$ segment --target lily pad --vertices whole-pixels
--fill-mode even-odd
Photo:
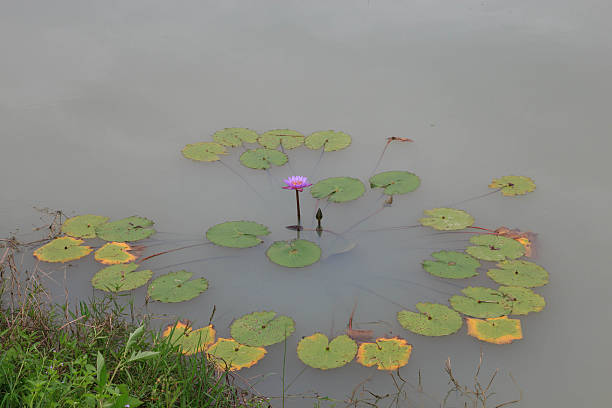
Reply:
[[[258,133],[250,129],[244,128],[225,128],[214,133],[213,138],[216,142],[222,145],[232,147],[236,147],[241,146],[243,142],[250,143],[254,143],[257,141]]]
[[[281,151],[262,148],[248,150],[240,156],[240,162],[245,166],[254,169],[259,169],[263,170],[267,169],[272,165],[281,166],[287,163],[288,159],[287,155]]]
[[[148,238],[156,232],[154,229],[150,228],[154,223],[154,222],[144,217],[132,216],[114,222],[106,223],[96,227],[97,236],[105,241],[130,242],[136,241]]]
[[[205,350],[215,342],[215,338],[216,332],[212,324],[211,325],[194,330],[185,322],[179,321],[174,325],[170,325],[163,331],[162,336],[169,339],[170,344],[179,346],[182,353],[186,355],[192,355]]]
[[[436,261],[426,260],[423,262],[423,266],[426,271],[435,276],[443,278],[458,279],[463,279],[472,277],[478,275],[477,269],[481,266],[480,262],[476,259],[469,255],[464,253],[452,251],[440,251],[431,254],[432,257],[436,259]]]
[[[319,260],[321,256],[321,250],[318,245],[310,241],[299,239],[296,240],[288,241],[276,241],[269,247],[266,253],[269,259],[273,262],[279,265],[292,268],[310,266]]]
[[[310,134],[305,140],[305,146],[310,149],[317,150],[323,147],[325,152],[337,151],[345,148],[349,146],[351,142],[351,136],[345,133],[338,131],[329,130],[327,131],[320,131]]]
[[[546,305],[545,299],[540,295],[527,288],[511,286],[502,286],[497,289],[506,296],[508,300],[512,302],[512,310],[510,314],[515,315],[526,315],[532,312],[540,312]]]
[[[510,313],[512,309],[512,303],[500,292],[490,288],[482,287],[467,287],[461,291],[465,296],[456,295],[451,297],[449,301],[454,310],[472,317],[485,318],[499,317]]]
[[[128,263],[135,260],[136,256],[130,253],[131,248],[128,244],[121,242],[109,242],[104,245],[95,252],[94,256],[95,260],[103,264],[110,265]]]
[[[427,336],[443,336],[452,334],[456,332],[461,328],[463,321],[459,313],[442,304],[428,303],[417,303],[416,306],[420,313],[404,310],[400,311],[397,316],[399,323],[406,329],[419,334]]]
[[[170,303],[186,301],[192,299],[207,290],[208,286],[208,281],[204,278],[200,278],[189,280],[194,273],[183,270],[181,270],[163,275],[154,280],[149,286],[148,291],[148,295],[153,299],[162,302]]]
[[[474,218],[465,211],[451,208],[436,208],[424,211],[426,217],[419,220],[422,225],[431,227],[437,230],[459,230],[471,226],[474,222]]]
[[[405,194],[416,190],[420,184],[420,178],[413,173],[406,171],[386,171],[373,176],[369,180],[371,188],[384,188],[384,194],[388,195]]]
[[[545,285],[549,282],[549,274],[544,268],[532,262],[521,260],[513,260],[511,261],[504,261],[497,264],[500,269],[491,269],[486,273],[491,279],[500,284],[510,286],[533,287],[537,287]]]
[[[61,231],[65,234],[77,238],[96,238],[96,233],[95,228],[100,225],[108,221],[109,217],[87,214],[89,215],[79,215],[68,219],[63,223]]]
[[[220,155],[224,155],[228,154],[224,146],[218,143],[208,142],[198,142],[200,143],[188,144],[181,151],[184,157],[196,161],[211,162],[220,160]]]
[[[91,253],[92,249],[91,247],[80,245],[85,241],[69,237],[61,237],[53,240],[34,251],[33,255],[38,259],[45,262],[66,262],[79,259]]]
[[[511,196],[522,195],[526,194],[535,190],[536,186],[532,179],[528,177],[522,176],[505,176],[498,179],[494,179],[488,187],[496,189],[501,189],[502,194],[505,196]]]
[[[407,364],[412,350],[412,345],[408,344],[406,340],[403,339],[397,338],[379,338],[373,343],[362,343],[359,348],[357,356],[357,361],[364,366],[369,367],[376,365],[378,370],[395,370]]]
[[[219,338],[207,351],[207,354],[215,359],[215,363],[220,369],[231,371],[235,371],[253,366],[265,356],[266,352],[265,348],[261,347],[254,347],[240,344],[234,339]]]
[[[206,238],[215,244],[220,246],[236,248],[246,248],[255,246],[263,242],[259,237],[271,234],[266,226],[252,221],[231,221],[215,225],[206,231]]]
[[[341,367],[353,360],[357,352],[357,343],[347,335],[341,335],[335,338],[330,343],[327,335],[320,333],[316,333],[312,335],[301,339],[297,347],[297,353],[300,360],[305,364],[311,367],[324,370]]]
[[[231,326],[231,334],[234,339],[242,344],[252,346],[266,346],[281,342],[295,331],[295,323],[289,316],[277,316],[276,312],[272,311],[262,311],[245,315],[233,322]]]
[[[328,201],[338,203],[346,202],[354,200],[362,196],[365,191],[365,186],[359,179],[348,177],[335,177],[322,180],[313,185],[310,190],[313,197],[317,199],[322,199],[327,198]]]
[[[491,318],[484,320],[467,318],[468,335],[475,337],[480,340],[495,344],[508,344],[515,340],[521,339],[523,338],[520,320],[516,319],[510,319],[506,316],[496,318]]]
[[[268,131],[259,136],[257,140],[260,145],[269,149],[277,149],[279,145],[282,145],[284,149],[294,149],[304,144],[304,135],[297,131],[286,129],[278,129],[269,131]]]
[[[144,270],[136,271],[139,265],[134,263],[122,264],[110,266],[102,269],[96,273],[92,279],[92,285],[97,289],[109,292],[117,292],[133,290],[146,284],[153,275],[152,270]]]
[[[519,242],[513,239],[501,236],[489,234],[483,234],[471,237],[470,242],[476,246],[466,247],[466,252],[476,258],[487,261],[502,261],[506,259],[515,259],[525,255],[525,247]]]

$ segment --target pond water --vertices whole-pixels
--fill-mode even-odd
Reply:
[[[20,237],[34,237],[30,227],[41,224],[33,206],[61,209],[69,215],[95,213],[116,219],[136,214],[153,219],[159,232],[148,242],[147,254],[201,242],[207,228],[223,221],[249,219],[269,226],[272,232],[259,247],[239,251],[207,245],[156,257],[147,262],[156,275],[184,268],[210,280],[210,290],[192,301],[171,305],[152,302],[148,311],[168,317],[183,316],[197,327],[207,324],[214,305],[217,309],[214,322],[220,336],[228,338],[230,321],[252,311],[271,309],[296,319],[296,333],[287,340],[286,379],[287,393],[345,398],[360,382],[379,395],[394,390],[389,375],[353,363],[327,372],[304,368],[294,352],[299,339],[317,331],[337,335],[344,330],[356,300],[355,322],[381,336],[391,333],[406,338],[415,348],[402,375],[416,385],[420,369],[425,390],[441,401],[448,388],[443,362],[450,356],[459,377],[469,383],[482,348],[485,356],[484,373],[503,369],[495,385],[501,402],[519,396],[508,374],[512,372],[524,394],[524,407],[601,406],[608,400],[610,319],[609,208],[612,201],[610,120],[612,57],[609,39],[612,7],[608,1],[441,1],[347,1],[171,2],[155,1],[105,2],[94,6],[76,1],[0,3],[0,168],[2,176],[0,231],[4,236],[19,229]],[[370,231],[417,223],[424,209],[447,206],[488,192],[490,179],[509,174],[526,175],[536,180],[538,190],[522,198],[491,195],[455,205],[475,216],[477,225],[495,229],[501,225],[538,232],[538,263],[550,271],[550,284],[536,290],[548,300],[544,311],[521,318],[525,339],[503,346],[481,343],[464,332],[441,338],[420,337],[400,328],[395,313],[422,301],[443,302],[467,285],[495,285],[485,276],[455,283],[433,278],[420,265],[435,250],[466,248],[469,234],[441,234],[426,228]],[[391,144],[378,170],[409,170],[420,176],[422,185],[338,239],[329,234],[322,235],[323,260],[308,268],[289,270],[268,262],[264,250],[272,241],[296,236],[283,227],[295,223],[294,194],[281,189],[281,179],[293,174],[306,175],[313,181],[337,175],[368,179],[388,136],[410,137],[416,142]],[[239,148],[222,160],[229,166],[188,161],[179,154],[184,144],[209,140],[217,129],[241,125],[260,131],[288,127],[307,134],[322,129],[344,130],[354,138],[349,149],[322,155],[304,148],[289,152],[290,164],[264,172],[245,168],[238,162]],[[88,257],[67,270],[48,264],[41,267],[51,276],[46,283],[60,301],[66,285],[71,301],[93,296],[90,278],[101,267]],[[368,190],[363,198],[346,204],[323,204],[325,227],[340,233],[381,206],[380,192]],[[271,346],[264,361],[239,373],[265,395],[281,395],[283,343]],[[305,224],[312,223],[316,203],[306,192],[302,195]],[[286,406],[312,406],[313,400],[294,398]],[[438,405],[416,393],[410,398],[427,406]],[[134,291],[135,302],[142,304],[146,288]],[[318,242],[317,235],[304,231],[304,237]]]

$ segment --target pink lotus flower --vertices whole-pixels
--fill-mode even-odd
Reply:
[[[307,177],[303,176],[292,176],[287,179],[283,180],[286,185],[286,186],[281,188],[286,189],[295,190],[301,192],[302,192],[304,188],[311,186],[312,184],[308,183],[308,181]]]

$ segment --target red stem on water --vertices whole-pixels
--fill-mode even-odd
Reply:
[[[470,226],[467,228],[477,229],[487,231],[491,233],[497,234],[497,232],[496,231],[485,228],[474,226]]]

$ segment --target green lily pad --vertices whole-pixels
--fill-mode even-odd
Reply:
[[[248,150],[240,156],[240,162],[245,166],[254,169],[259,169],[263,170],[267,169],[272,165],[281,166],[287,163],[288,158],[286,154],[280,151],[263,148],[257,148],[259,149]]]
[[[466,252],[476,258],[487,261],[502,261],[506,259],[515,259],[525,255],[525,247],[519,242],[513,239],[497,235],[485,234],[472,236],[470,242],[476,246],[466,247]]]
[[[257,132],[250,129],[244,128],[225,128],[214,133],[213,137],[214,141],[222,145],[232,147],[236,147],[241,146],[243,142],[250,143],[256,143],[258,136]]]
[[[416,190],[420,184],[420,178],[413,173],[406,171],[386,171],[373,176],[369,180],[371,188],[384,188],[384,194],[388,195],[405,194]]]
[[[181,352],[186,355],[192,355],[207,349],[211,345],[215,342],[215,338],[216,332],[212,324],[211,325],[194,330],[185,322],[180,321],[173,325],[168,325],[161,335],[165,338],[169,338],[168,342],[172,345],[179,345]]]
[[[295,323],[289,316],[276,316],[276,312],[272,311],[262,311],[245,315],[233,322],[231,326],[231,336],[241,344],[252,346],[266,346],[281,342],[295,331]]]
[[[531,312],[540,312],[546,305],[545,299],[540,295],[527,288],[511,286],[502,286],[497,289],[498,291],[504,294],[512,303],[512,312],[509,314],[516,315],[526,315]]]
[[[67,219],[63,224],[61,229],[64,234],[77,238],[96,238],[96,233],[95,228],[100,225],[108,221],[109,217],[87,214],[89,215],[80,215]]]
[[[475,337],[480,340],[495,344],[508,344],[515,340],[521,339],[523,338],[520,320],[516,319],[510,319],[506,316],[496,318],[491,318],[484,320],[467,318],[468,335]]]
[[[545,285],[549,282],[549,274],[544,268],[532,262],[520,260],[513,260],[511,261],[504,261],[497,264],[500,269],[491,269],[486,273],[491,279],[500,284],[510,286],[533,287],[537,287]]]
[[[526,194],[535,190],[536,186],[532,179],[528,177],[522,176],[505,176],[498,179],[494,179],[488,187],[496,189],[501,189],[502,194],[505,196],[511,196],[522,195]]]
[[[232,339],[219,338],[207,351],[207,356],[212,357],[219,369],[230,371],[235,371],[253,366],[265,356],[266,352],[265,348],[261,347],[254,347],[240,344],[236,340]]]
[[[271,261],[279,265],[292,268],[310,266],[319,260],[321,256],[321,250],[319,246],[313,242],[301,239],[288,241],[276,241],[267,250],[266,254]]]
[[[479,275],[477,270],[481,265],[479,261],[468,254],[452,251],[440,251],[431,254],[432,257],[436,259],[436,261],[426,260],[423,262],[423,266],[426,271],[435,276],[443,278],[458,279],[464,279]]]
[[[204,278],[200,278],[189,280],[194,273],[183,270],[181,270],[163,275],[154,280],[149,286],[148,291],[148,295],[153,299],[162,302],[170,303],[186,301],[194,298],[208,289],[208,281]]]
[[[399,323],[406,329],[419,334],[427,336],[443,336],[452,334],[456,332],[461,328],[463,321],[460,315],[455,311],[444,305],[431,303],[417,303],[416,306],[420,313],[404,310],[400,311],[397,316]]]
[[[268,131],[259,136],[258,140],[257,140],[260,145],[268,149],[277,149],[279,145],[282,145],[284,149],[294,149],[304,144],[304,135],[297,131],[286,129],[279,129]]]
[[[460,296],[456,295],[451,297],[449,301],[454,310],[469,316],[481,318],[489,318],[507,315],[512,311],[512,303],[500,292],[490,288],[482,287],[467,287],[462,290],[462,293],[467,296]]]
[[[317,199],[322,199],[327,198],[328,201],[338,203],[352,201],[362,196],[365,191],[365,186],[359,179],[348,177],[334,177],[322,180],[313,185],[310,190],[313,197]]]
[[[419,220],[422,225],[431,227],[437,230],[459,230],[471,226],[474,222],[474,218],[465,211],[451,208],[436,208],[424,211],[426,217]]]
[[[226,150],[224,146],[220,144],[211,142],[198,142],[200,143],[188,144],[183,148],[181,152],[183,156],[189,159],[196,161],[211,162],[220,160],[220,155],[225,155],[227,154]]]
[[[375,343],[362,343],[358,350],[357,361],[364,366],[369,367],[376,365],[379,370],[395,370],[407,364],[412,350],[412,345],[408,344],[405,339],[395,338],[378,338]]]
[[[96,233],[98,237],[106,241],[131,242],[148,238],[156,232],[154,229],[150,228],[154,223],[154,222],[144,217],[132,216],[117,221],[106,223],[96,227]]]
[[[337,151],[345,148],[349,146],[351,142],[351,136],[343,132],[329,130],[327,131],[320,131],[310,134],[305,140],[305,146],[310,149],[317,150],[323,147],[325,152]]]
[[[79,259],[91,253],[92,249],[91,247],[80,245],[85,241],[69,237],[61,237],[53,240],[34,251],[33,255],[38,259],[45,262],[66,262]]]
[[[132,249],[128,244],[121,242],[109,242],[104,245],[94,253],[94,259],[99,262],[106,265],[121,264],[131,262],[135,260],[136,256],[128,252]]]
[[[152,276],[152,270],[144,270],[136,271],[139,265],[134,263],[128,264],[120,264],[107,267],[102,269],[96,273],[92,279],[92,285],[97,289],[109,292],[117,292],[133,290],[146,284]]]
[[[236,248],[246,248],[255,246],[263,242],[258,236],[265,236],[271,233],[267,227],[252,221],[231,221],[215,225],[206,231],[206,238],[215,244],[220,246]]]
[[[357,352],[357,343],[347,335],[341,335],[335,338],[330,343],[327,336],[321,333],[316,333],[310,336],[302,338],[298,344],[297,349],[297,353],[300,360],[305,364],[311,367],[324,370],[341,367],[353,360]]]

